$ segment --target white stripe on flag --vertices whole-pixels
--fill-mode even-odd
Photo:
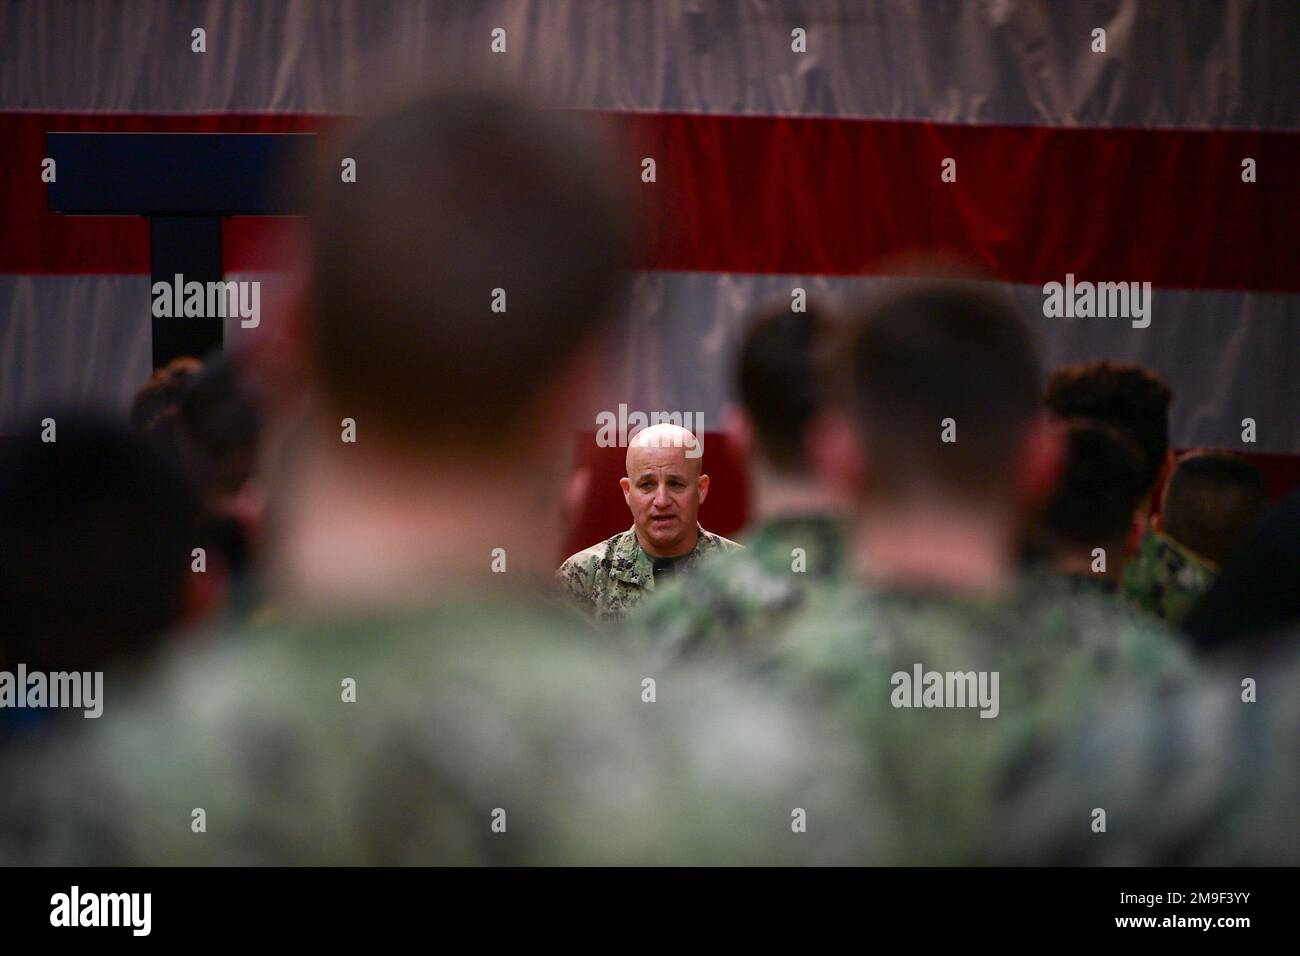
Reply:
[[[1242,451],[1300,453],[1300,416],[1296,416],[1295,383],[1300,380],[1300,297],[1262,293],[1154,290],[1150,328],[1136,329],[1123,318],[1044,319],[1041,287],[1007,286],[1040,327],[1048,367],[1072,361],[1103,358],[1137,361],[1159,370],[1176,392],[1171,427],[1174,444],[1240,447],[1241,418],[1256,418],[1258,443]],[[847,303],[892,280],[738,274],[637,272],[631,304],[610,344],[589,417],[573,427],[594,427],[595,413],[625,403],[632,409],[703,412],[707,428],[721,427],[721,409],[732,399],[731,362],[741,329],[753,310],[772,300],[788,301],[795,286],[832,303]],[[37,277],[0,275],[0,314],[8,317],[0,330],[0,432],[67,403],[94,403],[113,413],[125,413],[136,388],[148,377],[150,366],[149,279],[144,276],[77,276]],[[227,322],[226,346],[238,348],[274,326],[287,276],[273,273],[226,276],[262,281],[261,329],[243,330],[236,319]]]

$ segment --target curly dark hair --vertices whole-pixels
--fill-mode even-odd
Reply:
[[[1143,453],[1143,474],[1146,489],[1152,488],[1158,479],[1169,444],[1168,417],[1173,393],[1155,371],[1136,364],[1103,362],[1078,363],[1057,369],[1049,377],[1044,396],[1045,405],[1058,419],[1087,418],[1105,423],[1122,431],[1134,440]]]

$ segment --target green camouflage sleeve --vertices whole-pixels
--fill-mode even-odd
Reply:
[[[981,863],[989,859],[989,837],[997,832],[1004,781],[1037,756],[1111,688],[1131,688],[1136,696],[1154,697],[1191,679],[1191,664],[1173,636],[1142,624],[1135,615],[1116,610],[1111,602],[1087,595],[1068,595],[1034,585],[1023,600],[999,606],[951,601],[907,594],[867,595],[846,587],[790,630],[764,674],[808,702],[823,701],[854,729],[888,791],[885,799],[909,849],[909,863]],[[894,680],[919,666],[936,673],[997,673],[999,688],[991,720],[961,709],[902,707],[893,695]]]
[[[1300,657],[1293,653],[1289,664],[1223,666],[1206,679],[1169,696],[1132,693],[1099,708],[1062,734],[1019,784],[1010,786],[999,820],[999,862],[1019,864],[1089,865],[1295,865],[1300,862],[1300,750],[1295,742],[1300,739]]]
[[[796,614],[806,609],[807,590],[762,571],[745,556],[732,554],[718,559],[694,574],[654,593],[629,619],[629,626],[640,644],[649,652],[671,659],[686,659],[744,666],[767,652]]]
[[[641,647],[649,654],[669,659],[676,656],[678,648],[691,645],[709,630],[711,616],[698,599],[698,590],[680,579],[667,586],[659,588],[645,601],[630,612],[626,625],[627,630]]]
[[[717,535],[713,535],[718,541],[718,552],[721,554],[729,554],[745,550],[745,545],[733,540]]]
[[[1138,553],[1125,565],[1121,587],[1124,594],[1134,605],[1174,626],[1179,626],[1214,581],[1215,573],[1203,561],[1152,534],[1145,539]]]
[[[556,579],[562,590],[569,596],[571,600],[589,610],[591,602],[591,592],[597,559],[584,551],[568,558],[556,572]]]
[[[864,798],[855,754],[778,699],[697,671],[646,666],[631,655],[609,653],[578,627],[541,627],[534,614],[507,617],[490,607],[475,607],[416,628],[365,627],[224,641],[169,670],[144,693],[106,706],[103,718],[64,728],[55,747],[37,746],[9,761],[0,784],[0,863],[103,865],[137,864],[348,865],[385,864],[771,864],[884,862],[877,832],[888,832]],[[340,699],[340,674],[355,679],[355,702]]]

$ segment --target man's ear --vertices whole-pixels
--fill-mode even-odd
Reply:
[[[1021,506],[1031,512],[1039,510],[1056,490],[1065,466],[1066,442],[1064,425],[1041,413],[1033,420],[1021,442],[1013,474],[1014,489]]]
[[[817,414],[807,427],[805,438],[808,460],[818,481],[827,488],[850,499],[857,498],[865,481],[867,467],[867,453],[859,433],[847,416],[837,409],[827,409]]]
[[[699,498],[699,504],[703,504],[708,492],[710,481],[708,474],[702,474],[698,480]]]
[[[623,492],[626,501],[630,508],[630,493],[631,487],[630,480],[626,477],[622,477],[620,480],[620,486]]]
[[[754,429],[749,418],[742,409],[734,405],[727,405],[723,410],[722,416],[723,422],[723,429],[739,458],[743,461],[748,462],[752,460],[754,453]]]

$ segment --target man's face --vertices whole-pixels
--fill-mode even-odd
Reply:
[[[685,457],[685,447],[632,447],[628,454],[628,477],[622,479],[621,484],[643,549],[657,557],[674,557],[689,552],[696,544],[698,511],[707,494],[709,476],[700,474],[700,459]]]

